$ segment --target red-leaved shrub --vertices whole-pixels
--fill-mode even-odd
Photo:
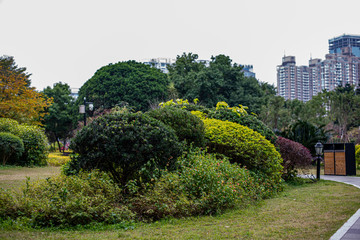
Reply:
[[[284,168],[283,171],[283,179],[290,180],[296,177],[297,172],[296,168],[303,167],[310,165],[312,161],[312,157],[310,151],[300,143],[282,137],[278,137],[275,145],[279,148],[281,155],[283,159],[283,163],[282,164]]]

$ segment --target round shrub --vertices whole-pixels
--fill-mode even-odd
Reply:
[[[254,116],[253,115],[243,114],[238,114],[235,112],[229,109],[218,109],[215,111],[213,111],[208,114],[208,117],[220,120],[234,122],[247,127],[259,133],[274,144],[276,141],[277,136],[275,134],[272,130],[261,121]]]
[[[14,162],[16,163],[17,159],[21,156],[24,150],[24,146],[22,140],[18,137],[10,133],[4,132],[0,132],[0,161],[1,159],[3,165],[7,164],[7,163],[10,159],[9,163]]]
[[[306,167],[310,165],[312,161],[312,157],[310,151],[305,147],[301,144],[288,139],[282,137],[278,137],[275,145],[279,148],[281,155],[283,159],[283,163],[282,164],[284,168],[283,175],[283,179],[288,180],[294,179],[297,175],[297,171],[296,168],[302,167]]]
[[[0,128],[2,131],[9,132],[19,137],[23,141],[24,147],[24,151],[22,155],[16,163],[17,165],[30,166],[36,165],[39,166],[43,166],[47,164],[46,162],[48,155],[48,151],[47,146],[48,142],[45,134],[43,129],[37,126],[24,124],[19,125],[17,121],[10,119],[6,119],[2,118],[0,121]]]
[[[144,181],[154,178],[158,169],[173,167],[176,159],[182,152],[181,145],[173,129],[159,121],[144,114],[140,113],[121,113],[115,112],[96,119],[90,124],[82,129],[73,140],[71,146],[77,156],[70,161],[68,173],[77,168],[89,170],[92,169],[99,169],[110,173],[114,180],[118,183],[124,185],[130,180],[142,179]]]
[[[4,218],[9,217],[13,219],[20,218],[29,218],[32,227],[70,226],[83,225],[95,222],[103,222],[113,224],[132,219],[135,215],[122,203],[121,189],[104,173],[94,171],[88,173],[82,172],[77,176],[67,176],[61,175],[42,180],[35,182],[27,182],[26,186],[23,191],[11,193],[0,188],[0,218]]]
[[[169,126],[175,130],[176,134],[180,141],[185,141],[189,144],[191,143],[195,146],[199,147],[203,147],[205,144],[204,129],[204,125],[202,121],[197,117],[192,114],[188,111],[181,109],[173,107],[163,107],[165,108],[160,108],[148,112],[148,115],[154,118],[159,120],[165,124]]]
[[[260,171],[274,178],[276,182],[281,181],[281,176],[282,168],[281,164],[282,160],[280,154],[276,151],[275,146],[265,139],[265,137],[249,128],[233,122],[214,119],[205,119],[203,120],[205,127],[205,135],[209,140],[209,149],[213,152],[221,153],[230,158],[230,161],[235,162],[247,167],[251,170]]]

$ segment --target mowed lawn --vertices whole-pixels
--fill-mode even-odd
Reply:
[[[170,219],[152,223],[135,223],[135,228],[131,230],[120,229],[94,230],[85,229],[81,230],[60,230],[40,229],[36,230],[22,229],[10,230],[6,228],[0,230],[0,239],[329,239],[360,207],[360,190],[352,186],[328,181],[322,181],[314,183],[297,186],[287,186],[284,191],[274,198],[261,201],[244,209],[232,210],[218,216],[207,216],[183,219]],[[60,168],[49,167],[45,168],[18,168],[0,169],[0,187],[12,188],[12,183],[16,189],[24,182],[27,175],[31,179],[45,178],[60,172]]]

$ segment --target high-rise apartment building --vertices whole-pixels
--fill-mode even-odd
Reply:
[[[282,61],[282,65],[277,66],[277,78],[278,94],[286,99],[292,99],[290,100],[298,99],[302,101],[307,101],[311,99],[310,92],[312,85],[309,80],[309,67],[305,66],[296,66],[295,56],[284,56]]]
[[[283,57],[283,63],[277,69],[278,94],[286,99],[298,99],[305,102],[309,100],[320,92],[325,89],[329,91],[333,90],[338,86],[344,86],[347,84],[359,86],[360,74],[360,36],[350,35],[343,35],[329,40],[329,49],[330,53],[325,55],[325,60],[317,59],[310,59],[309,66],[296,66],[295,57],[291,56]]]
[[[329,40],[329,53],[332,54],[340,54],[345,55],[350,52],[355,56],[360,57],[360,35],[345,35],[344,33],[344,35],[330,39]]]

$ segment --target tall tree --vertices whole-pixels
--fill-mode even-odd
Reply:
[[[74,116],[73,118],[72,113],[74,104],[74,100],[71,95],[71,90],[68,84],[59,82],[59,83],[54,84],[53,88],[49,87],[45,88],[43,92],[48,98],[52,98],[53,102],[51,106],[46,110],[49,114],[44,117],[44,123],[46,132],[50,140],[58,142],[59,151],[61,151],[60,144],[59,140],[66,140],[66,138],[70,136],[73,125]]]
[[[127,102],[132,107],[136,110],[147,111],[151,102],[165,100],[167,93],[167,89],[169,82],[166,74],[157,69],[144,64],[133,61],[127,61],[114,64],[110,64],[101,68],[80,88],[78,102],[80,105],[85,96],[88,101],[93,102],[95,108],[101,108],[106,109],[111,108],[123,102]]]
[[[268,86],[263,86],[254,78],[245,77],[242,71],[241,65],[233,64],[231,59],[227,56],[223,55],[219,55],[211,58],[210,65],[206,67],[205,63],[197,61],[198,55],[190,53],[188,54],[185,53],[181,56],[177,56],[176,63],[169,67],[169,76],[170,80],[174,85],[177,90],[179,97],[191,100],[198,98],[202,103],[208,107],[214,107],[218,101],[225,101],[233,106],[241,104],[249,107],[250,111],[260,113],[260,106],[265,102],[264,98],[269,92]]]
[[[344,87],[340,86],[333,91],[327,92],[325,93],[328,99],[329,107],[329,115],[332,121],[339,126],[339,130],[338,134],[341,140],[347,142],[349,141],[347,133],[351,124],[359,117],[360,107],[360,96],[356,95],[355,92],[354,87],[348,84],[347,83]]]
[[[21,123],[41,124],[41,120],[45,114],[44,109],[51,105],[51,99],[46,100],[43,94],[36,91],[34,87],[29,87],[30,82],[29,78],[30,74],[25,73],[26,68],[18,68],[15,63],[13,57],[1,57],[0,60],[0,117],[2,117],[14,119]]]

